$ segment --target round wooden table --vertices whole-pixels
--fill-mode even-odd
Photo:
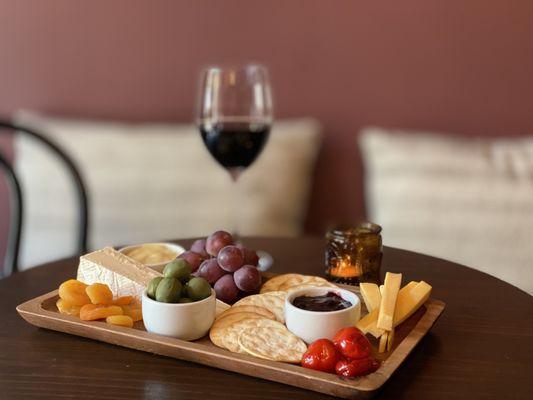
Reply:
[[[57,288],[60,283],[76,275],[77,259],[71,258],[44,265],[0,281],[0,307],[2,319],[0,323],[0,399],[60,398],[127,399],[205,399],[209,398],[254,399],[316,399],[329,397],[317,393],[186,362],[119,347],[57,332],[40,329],[26,323],[14,310],[18,304]],[[433,297],[446,302],[446,309],[435,325],[376,397],[385,399],[460,399],[495,398],[532,399],[533,392],[533,297],[511,285],[478,271],[446,261],[398,249],[385,248],[382,271],[402,272],[406,280],[425,280],[434,286]],[[323,240],[318,238],[286,239],[263,239],[247,238],[244,244],[270,252],[274,258],[273,272],[296,272],[319,275],[323,273]],[[178,240],[186,246],[191,240]]]

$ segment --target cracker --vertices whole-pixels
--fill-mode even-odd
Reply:
[[[251,312],[242,312],[240,313],[230,314],[217,318],[210,329],[217,328],[222,328],[244,319],[248,319],[265,318],[259,314]]]
[[[269,360],[295,363],[299,363],[307,348],[304,342],[286,329],[273,329],[272,327],[260,326],[255,327],[249,327],[241,331],[238,337],[238,341],[241,348],[248,353],[257,357]]]
[[[318,286],[322,286],[337,287],[325,279],[321,277],[316,276],[312,276],[297,274],[282,274],[284,275],[279,275],[267,281],[262,287],[260,291],[261,294],[270,293],[274,291],[287,291],[292,289],[297,286],[305,285]]]
[[[294,287],[306,284],[311,285],[317,285],[322,284],[326,285],[331,284],[325,279],[320,277],[314,276],[310,276],[301,275],[301,276],[292,278],[287,280],[281,284],[277,289],[281,291],[286,291]]]
[[[299,274],[284,274],[273,277],[266,282],[265,282],[261,288],[260,293],[263,293],[280,290],[278,289],[286,280],[295,278],[301,276],[303,276]]]
[[[259,307],[265,308],[270,311],[274,314],[277,321],[284,323],[285,321],[284,314],[285,294],[281,294],[277,292],[273,294],[270,293],[253,295],[245,297],[237,302],[236,302],[234,306],[251,305]]]
[[[225,311],[218,316],[217,319],[222,318],[228,315],[245,312],[250,312],[258,314],[266,318],[270,319],[275,320],[275,315],[270,311],[266,308],[252,305],[238,305],[230,308]]]
[[[216,315],[217,317],[223,313],[225,311],[231,307],[231,306],[217,299],[216,302]]]
[[[246,353],[239,344],[238,339],[241,332],[245,329],[263,327],[273,331],[286,329],[284,325],[276,321],[261,317],[259,318],[248,318],[236,321],[230,324],[224,325],[226,326],[211,328],[210,337],[213,343],[218,346],[236,353]]]
[[[287,292],[285,291],[273,291],[271,292],[264,293],[261,295],[273,296],[278,297],[284,300],[285,300],[286,296],[287,296]]]
[[[224,337],[226,328],[240,321],[248,319],[265,319],[261,315],[254,313],[247,312],[243,312],[225,316],[216,320],[211,327],[209,333],[210,339],[215,345],[219,347],[226,348],[223,342]]]
[[[288,289],[287,292],[289,292],[300,289],[306,289],[316,287],[325,287],[338,288],[338,286],[332,283],[328,282],[326,283],[321,283],[309,284],[309,283],[293,286]]]

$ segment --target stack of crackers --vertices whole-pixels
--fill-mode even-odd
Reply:
[[[268,280],[260,289],[260,293],[266,293],[276,291],[282,291],[286,292],[302,288],[321,286],[338,287],[323,278],[315,276],[309,276],[291,273],[289,274],[279,275]]]
[[[217,346],[233,352],[253,355],[264,359],[294,363],[299,363],[307,347],[305,343],[286,328],[284,315],[285,299],[289,290],[315,286],[324,286],[337,287],[324,279],[319,277],[294,274],[286,274],[277,276],[267,281],[262,287],[259,294],[247,296],[237,302],[218,316],[210,330],[210,339]]]

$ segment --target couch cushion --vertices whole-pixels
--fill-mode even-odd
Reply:
[[[530,242],[533,229],[533,137],[514,139],[464,139],[452,136],[375,128],[367,128],[362,131],[360,142],[366,173],[366,193],[369,218],[383,226],[384,243],[390,246],[408,249],[454,261],[488,273],[513,284],[533,294],[533,247]]]
[[[18,112],[17,121],[44,133],[66,150],[80,167],[90,191],[91,213],[90,245],[94,248],[113,245],[204,235],[221,228],[232,230],[235,226],[242,235],[264,235],[295,236],[301,233],[306,214],[314,165],[320,145],[320,127],[316,121],[309,119],[281,121],[275,123],[269,142],[256,162],[233,184],[227,172],[213,160],[205,148],[196,127],[189,125],[167,124],[130,124],[115,122],[72,120],[45,117],[29,112]],[[22,181],[26,205],[21,265],[25,267],[72,254],[75,248],[76,210],[75,194],[67,174],[58,161],[32,139],[18,134],[16,141],[16,167]]]

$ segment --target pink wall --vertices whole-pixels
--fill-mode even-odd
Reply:
[[[308,224],[309,229],[320,230],[331,221],[358,218],[363,214],[360,164],[356,155],[355,134],[362,125],[371,124],[452,131],[465,134],[494,135],[533,132],[533,1],[473,0],[466,2],[407,0],[401,2],[365,1],[265,1],[245,0],[147,1],[115,0],[98,1],[58,0],[46,2],[0,0],[0,113],[8,113],[21,106],[57,114],[135,120],[191,121],[198,69],[205,64],[243,60],[257,60],[270,66],[274,84],[277,117],[311,115],[321,119],[326,129],[326,139],[319,163]]]

